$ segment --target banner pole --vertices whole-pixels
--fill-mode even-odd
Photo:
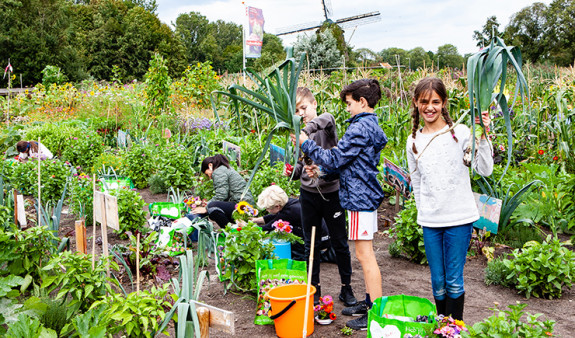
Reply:
[[[245,2],[241,1],[244,6],[244,10],[245,14],[244,23],[242,29],[242,34],[243,52],[243,56],[242,60],[243,64],[242,70],[243,82],[243,86],[247,85],[246,84],[246,77],[245,73],[246,67],[246,30],[248,22],[247,17],[248,17],[247,8]]]

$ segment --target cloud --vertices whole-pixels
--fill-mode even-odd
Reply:
[[[377,52],[390,47],[399,47],[407,50],[419,47],[435,52],[437,47],[448,43],[456,46],[461,54],[477,51],[476,42],[472,39],[473,31],[481,29],[489,16],[496,15],[502,31],[513,14],[535,2],[527,0],[470,0],[466,1],[454,0],[389,0],[385,1],[377,0],[331,0],[333,11],[332,20],[378,10],[381,14],[381,21],[353,28],[346,29],[346,41],[356,48],[368,48]],[[251,6],[262,9],[266,20],[265,30],[270,33],[275,33],[278,28],[310,22],[324,20],[323,9],[320,0],[253,0],[245,3]],[[245,21],[245,7],[239,0],[194,0],[193,5],[185,5],[176,0],[157,0],[159,18],[170,25],[179,14],[197,11],[212,21],[220,19],[241,24]],[[283,37],[284,45],[293,44],[298,37],[294,34]],[[548,5],[551,0],[543,0]]]

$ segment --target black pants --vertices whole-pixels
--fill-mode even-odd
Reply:
[[[303,227],[304,231],[306,258],[310,256],[311,232],[313,226],[316,226],[315,245],[312,272],[312,284],[316,285],[320,283],[319,272],[320,274],[320,251],[319,249],[322,219],[326,221],[330,236],[331,244],[336,254],[336,259],[342,284],[350,284],[352,271],[351,262],[351,257],[348,244],[348,235],[346,226],[345,211],[340,204],[338,191],[331,193],[324,193],[323,196],[329,201],[325,201],[319,193],[313,193],[300,189],[300,197]]]
[[[229,223],[233,223],[234,221],[232,215],[235,208],[236,203],[232,202],[222,201],[213,201],[207,204],[207,209],[209,218],[217,223],[219,227],[224,228]]]

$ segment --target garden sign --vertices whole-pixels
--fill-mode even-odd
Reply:
[[[474,193],[475,200],[477,205],[480,217],[478,221],[474,222],[473,226],[479,229],[483,229],[497,235],[498,228],[498,224],[500,216],[502,205],[502,200],[482,194]]]

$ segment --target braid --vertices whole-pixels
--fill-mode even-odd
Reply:
[[[412,112],[412,120],[413,122],[412,133],[413,142],[412,149],[414,153],[415,154],[419,153],[418,152],[415,145],[415,140],[417,131],[419,127],[420,122],[419,119],[419,114],[417,106],[414,103],[414,108]]]
[[[453,126],[453,121],[450,116],[446,108],[444,106],[442,109],[442,115],[444,119],[450,128]],[[452,136],[457,143],[458,141],[458,140],[454,133],[454,129],[451,129],[450,133],[451,131]]]

